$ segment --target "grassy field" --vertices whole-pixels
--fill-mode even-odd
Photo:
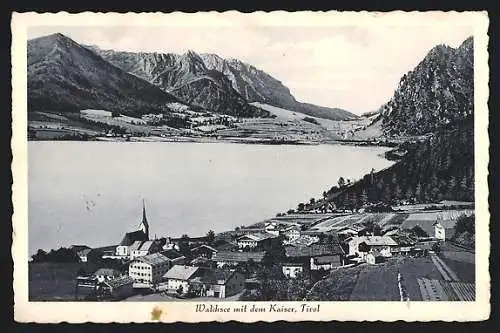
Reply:
[[[363,265],[363,268],[359,275],[355,286],[351,294],[350,299],[352,301],[399,301],[400,297],[398,285],[397,274],[398,267],[397,260],[392,260],[385,263],[377,265]]]
[[[411,301],[422,301],[422,298],[419,285],[418,286],[417,278],[437,279],[443,279],[433,263],[430,258],[422,257],[424,258],[408,258],[400,260],[398,264],[399,271],[403,278],[403,284],[409,296]]]
[[[466,282],[475,282],[475,253],[449,243],[445,243],[441,249],[440,257],[450,269],[454,271],[460,280]]]
[[[318,282],[314,285],[306,299],[312,301],[348,301],[354,288],[355,288],[358,276],[364,268],[364,265],[346,268],[340,268],[331,272],[327,278]]]
[[[29,301],[70,301],[75,299],[75,279],[80,270],[90,273],[96,271],[93,265],[81,263],[63,263],[59,264],[49,263],[29,263]]]

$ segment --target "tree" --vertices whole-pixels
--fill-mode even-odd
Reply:
[[[305,207],[305,204],[303,203],[299,203],[298,206],[297,210],[299,211],[303,211]]]
[[[215,239],[215,232],[213,230],[209,230],[207,234],[206,235],[207,239],[207,243],[210,245],[212,245]]]
[[[361,194],[360,199],[361,203],[363,206],[367,205],[368,201],[368,195],[366,189],[364,188]]]
[[[345,187],[345,179],[342,177],[340,177],[338,181],[339,188],[341,189]]]
[[[181,237],[181,239],[179,241],[179,249],[180,253],[184,255],[186,258],[190,258],[191,255],[189,243],[189,237],[187,234],[183,234]]]
[[[395,189],[394,191],[394,195],[395,199],[399,200],[403,198],[403,194],[400,186],[398,185],[400,184],[397,184]]]
[[[418,183],[415,190],[415,197],[417,200],[417,201],[421,202],[423,197],[422,187],[421,183]]]
[[[35,263],[46,262],[47,258],[47,254],[44,250],[40,249],[39,249],[36,254],[32,255],[32,261]]]
[[[424,231],[420,225],[415,225],[414,227],[410,229],[410,234],[418,238],[422,238],[429,237],[429,235]]]
[[[310,198],[310,202],[309,200],[310,205],[314,205],[316,201],[315,198]]]

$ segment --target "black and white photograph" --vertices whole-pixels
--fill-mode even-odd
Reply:
[[[477,20],[450,14],[450,19],[408,20],[407,24],[384,24],[383,14],[373,23],[318,18],[316,24],[294,17],[265,21],[248,14],[223,14],[183,26],[174,14],[151,18],[151,24],[136,25],[123,19],[110,24],[102,15],[93,22],[64,20],[26,25],[24,36],[25,104],[23,128],[26,153],[26,251],[27,256],[16,258],[16,265],[25,265],[28,303],[143,302],[167,304],[193,303],[193,314],[222,312],[228,303],[245,311],[316,313],[325,302],[395,302],[403,304],[446,302],[474,304],[478,299],[478,288],[489,288],[487,269],[479,273],[480,243],[489,251],[489,241],[476,234],[488,232],[489,216],[476,211],[476,203],[488,196],[477,192],[479,181],[485,182],[487,170],[477,162],[477,140],[489,140],[484,120],[488,111],[486,101],[478,107],[477,74],[477,47],[487,48]]]

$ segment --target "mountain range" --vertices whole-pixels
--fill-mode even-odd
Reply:
[[[189,51],[181,55],[173,54],[120,52],[109,50],[102,50],[95,46],[83,46],[60,33],[28,40],[28,103],[30,111],[75,111],[87,108],[104,109],[128,115],[138,115],[147,113],[170,112],[167,104],[174,101],[213,112],[245,117],[269,116],[269,112],[251,105],[252,102],[260,102],[318,117],[335,120],[347,120],[358,119],[356,115],[344,110],[324,107],[298,102],[282,83],[266,73],[238,60],[231,59],[227,60],[213,54],[199,54]]]
[[[241,107],[243,102],[259,102],[317,117],[333,120],[351,120],[359,117],[343,109],[323,107],[297,101],[286,86],[279,81],[263,71],[252,66],[235,59],[224,59],[215,54],[197,53],[189,51],[182,55],[170,53],[145,53],[119,52],[111,50],[103,50],[96,46],[86,46],[106,60],[127,72],[142,78],[188,102],[197,104],[210,109],[214,109],[218,112],[225,113],[236,105]],[[204,92],[200,96],[199,91]]]

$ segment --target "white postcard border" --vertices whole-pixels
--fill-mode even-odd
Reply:
[[[55,323],[60,322],[80,323],[85,322],[153,322],[152,310],[156,310],[161,322],[186,322],[227,321],[234,320],[244,322],[287,320],[285,321],[374,321],[378,320],[387,321],[403,320],[410,321],[474,321],[488,319],[490,312],[489,236],[488,175],[489,152],[488,123],[488,34],[488,16],[486,12],[408,12],[396,11],[387,13],[359,12],[299,12],[289,13],[284,11],[244,13],[229,11],[230,12],[186,13],[89,13],[70,14],[65,12],[51,14],[25,13],[14,13],[12,19],[12,139],[11,144],[13,155],[12,169],[13,177],[13,237],[12,254],[14,265],[15,320],[21,322]],[[476,302],[307,302],[308,306],[320,304],[320,312],[245,312],[213,313],[195,312],[195,306],[199,302],[115,302],[111,303],[85,302],[28,302],[28,257],[27,135],[27,67],[26,46],[28,26],[71,26],[109,26],[116,25],[159,26],[166,24],[177,26],[231,26],[240,24],[285,26],[342,25],[369,26],[375,24],[384,24],[389,26],[430,25],[437,27],[444,24],[470,25],[474,27],[475,95],[475,113],[476,251]],[[206,304],[216,304],[220,307],[238,308],[245,304],[269,308],[271,303],[300,309],[301,302],[202,302]]]

